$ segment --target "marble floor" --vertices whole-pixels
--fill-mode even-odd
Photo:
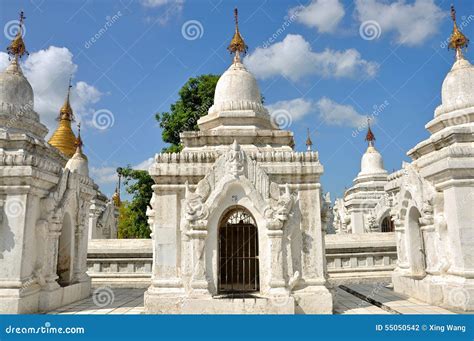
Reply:
[[[412,298],[393,292],[393,290],[382,284],[356,284],[352,285],[340,286],[335,289],[336,297],[334,309],[334,314],[453,314],[455,313],[440,307],[433,306]],[[142,314],[144,311],[143,294],[146,289],[135,289],[113,288],[102,287],[94,290],[93,294],[91,297],[60,308],[56,310],[49,312],[49,314]]]

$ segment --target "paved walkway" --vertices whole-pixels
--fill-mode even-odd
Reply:
[[[363,284],[359,285],[349,285],[336,288],[336,297],[334,309],[334,314],[454,314],[454,313],[441,307],[433,306],[401,294],[394,293],[393,290],[381,284]],[[143,314],[144,310],[143,296],[145,289],[120,289],[100,288],[94,290],[93,295],[89,298],[60,308],[56,310],[49,312],[49,314]]]
[[[142,314],[144,310],[144,293],[146,289],[131,289],[113,288],[115,289],[101,287],[97,289],[93,290],[93,295],[88,298],[60,308],[50,312],[47,314]]]
[[[361,284],[357,285],[340,286],[337,290],[342,290],[349,294],[367,302],[368,301],[374,306],[378,307],[383,310],[393,314],[455,314],[455,313],[441,307],[430,305],[426,303],[399,293],[395,293],[392,289],[388,288],[384,285],[380,284]],[[346,313],[352,314],[350,307]],[[344,303],[345,293],[342,297],[342,303]]]

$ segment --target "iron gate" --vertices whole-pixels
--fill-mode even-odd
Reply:
[[[239,208],[228,213],[223,220],[219,229],[219,284],[218,291],[222,294],[232,294],[247,293],[259,291],[259,267],[258,232],[257,227],[253,218],[249,213],[244,210]]]

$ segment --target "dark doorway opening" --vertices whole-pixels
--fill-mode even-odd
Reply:
[[[219,277],[218,290],[219,294],[244,295],[250,293],[259,291],[259,259],[258,230],[254,219],[248,211],[239,207],[231,210],[225,215],[221,221],[219,228]]]

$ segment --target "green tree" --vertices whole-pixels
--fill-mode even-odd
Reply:
[[[209,108],[212,106],[214,97],[215,88],[220,75],[206,74],[194,78],[190,78],[183,87],[179,90],[179,98],[175,103],[170,106],[170,111],[156,114],[156,118],[163,130],[162,135],[163,141],[171,145],[163,149],[164,152],[179,152],[182,148],[180,141],[179,133],[186,131],[194,131],[198,130],[197,122],[199,118],[207,114]]]
[[[128,166],[125,168],[121,168],[120,173],[124,181],[126,192],[132,196],[132,200],[122,202],[119,212],[118,233],[118,238],[150,238],[150,229],[147,220],[146,211],[152,195],[152,186],[154,182],[148,172],[143,170],[135,170]]]

